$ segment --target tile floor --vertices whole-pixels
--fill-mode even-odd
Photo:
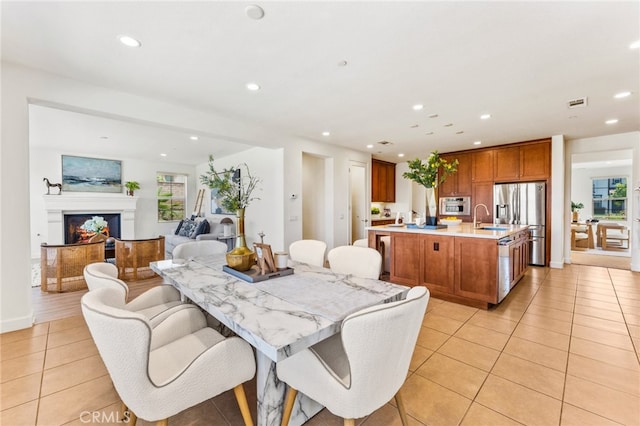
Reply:
[[[430,301],[406,382],[402,390],[411,425],[640,425],[640,274],[622,270],[569,264],[565,269],[532,268],[502,304],[488,311],[463,306],[436,299]],[[119,408],[119,401],[82,317],[73,316],[39,324],[30,329],[1,335],[1,425],[45,425],[118,424],[115,415]],[[243,423],[231,391],[169,419],[172,425],[238,425]],[[366,425],[401,425],[395,406],[388,404],[359,423]],[[325,410],[309,421],[309,425],[339,425],[342,421]],[[255,405],[255,390],[251,382],[245,386],[251,405]]]

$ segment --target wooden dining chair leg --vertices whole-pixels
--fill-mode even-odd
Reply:
[[[168,419],[163,419],[156,422],[156,426],[168,426]]]
[[[246,396],[244,389],[243,384],[240,384],[234,387],[234,391],[245,425],[246,426],[253,426],[253,423]]]
[[[344,422],[344,426],[355,426],[355,419],[346,419],[345,417]]]
[[[137,422],[137,416],[131,410],[127,408],[127,411],[124,413],[128,413],[127,419],[129,420],[126,423],[131,426],[135,426]]]
[[[281,425],[282,426],[287,426],[289,422],[291,414],[298,391],[296,389],[289,387],[285,403]]]
[[[408,421],[402,397],[401,396],[400,391],[398,391],[395,396],[395,399],[402,423],[403,426],[408,426]]]

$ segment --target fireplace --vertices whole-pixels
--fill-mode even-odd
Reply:
[[[64,214],[63,218],[64,230],[64,244],[86,243],[94,234],[88,232],[81,228],[85,221],[95,216],[101,217],[109,224],[104,233],[109,237],[121,238],[120,227],[120,214],[106,213],[92,213],[90,214],[80,213],[74,214]]]

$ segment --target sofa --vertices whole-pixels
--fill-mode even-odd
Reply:
[[[206,218],[198,217],[194,219],[185,219],[181,220],[173,234],[169,234],[165,235],[165,259],[171,259],[173,250],[178,245],[190,241],[206,239],[217,239],[217,234],[210,234],[211,225]]]

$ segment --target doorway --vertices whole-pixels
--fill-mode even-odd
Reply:
[[[366,167],[364,163],[350,161],[349,173],[350,179],[350,185],[349,189],[350,195],[350,201],[349,208],[351,221],[350,225],[351,245],[355,240],[366,238],[365,228],[368,224],[368,220],[366,198]]]

